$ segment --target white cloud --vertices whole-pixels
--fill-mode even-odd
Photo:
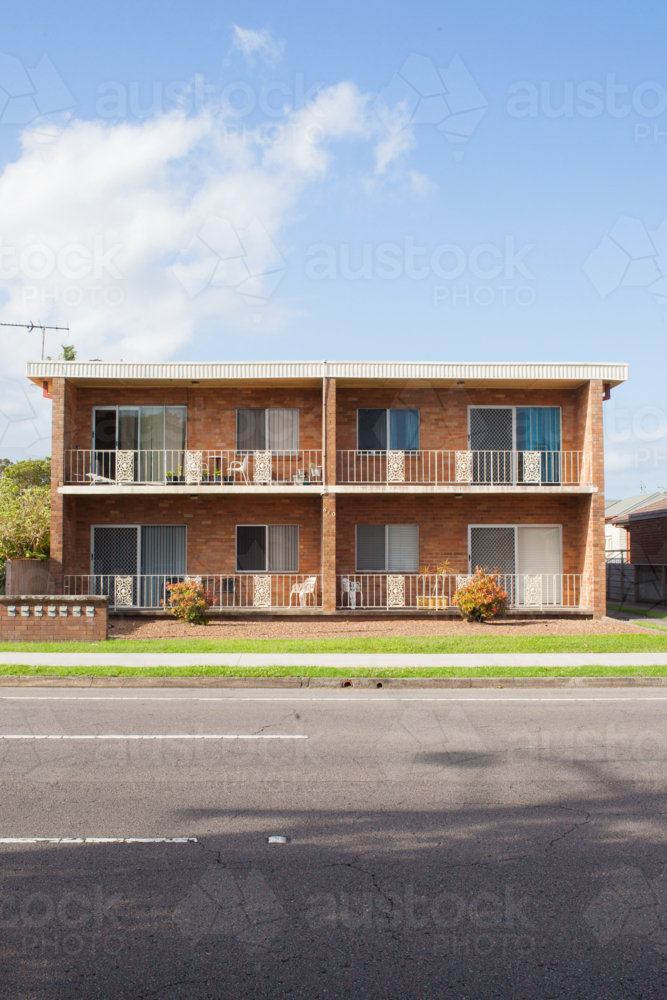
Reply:
[[[430,179],[427,175],[415,170],[409,171],[410,187],[412,191],[417,197],[424,198],[428,197],[436,191],[437,187]]]
[[[233,25],[233,46],[243,54],[250,66],[254,66],[256,56],[269,66],[275,66],[281,59],[284,45],[282,42],[276,43],[268,29],[258,31]]]

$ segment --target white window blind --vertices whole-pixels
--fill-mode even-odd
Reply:
[[[356,525],[356,571],[367,572],[417,572],[419,555],[419,525]]]
[[[561,544],[559,527],[518,527],[518,574],[561,574]]]
[[[408,525],[388,525],[387,530],[387,567],[390,572],[418,572],[419,544],[419,528],[415,523]]]
[[[299,443],[299,410],[295,408],[270,408],[268,412],[268,448],[273,451],[298,451]]]
[[[299,562],[299,530],[298,525],[268,525],[269,543],[268,547],[269,557],[269,572],[298,572]]]

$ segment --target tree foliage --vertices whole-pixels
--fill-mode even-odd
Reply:
[[[4,468],[0,468],[2,475],[18,484],[21,490],[36,486],[50,486],[51,476],[51,459],[48,457],[44,459],[30,459],[12,463],[5,460],[0,461],[0,466],[6,461]]]
[[[8,477],[5,472],[0,479],[0,551],[5,558],[25,558],[45,556],[48,552],[50,524],[51,500],[49,486],[37,485],[24,488],[17,482]]]

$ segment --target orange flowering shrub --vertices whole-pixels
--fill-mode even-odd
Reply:
[[[462,617],[471,622],[481,622],[492,617],[504,615],[509,605],[509,595],[498,583],[496,577],[493,573],[488,573],[480,567],[476,567],[475,573],[470,580],[456,591],[453,597],[453,603],[457,606]],[[494,574],[498,574],[500,570],[496,570]]]
[[[188,578],[184,582],[166,584],[169,595],[168,601],[161,601],[162,605],[170,610],[174,616],[193,625],[198,624],[208,624],[208,612],[211,602],[202,585],[194,579]]]

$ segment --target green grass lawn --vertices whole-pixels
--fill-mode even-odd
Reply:
[[[419,653],[556,653],[667,652],[667,635],[622,634],[593,636],[537,636],[511,637],[475,636],[384,638],[351,638],[291,640],[220,640],[210,639],[138,640],[115,639],[92,644],[71,642],[51,643],[0,643],[0,653],[7,652],[148,653],[225,653],[229,654],[248,653],[272,654],[277,653],[313,654],[318,653]]]
[[[526,668],[504,667],[442,668],[435,667],[415,668],[397,668],[379,667],[344,670],[324,667],[283,667],[277,666],[255,667],[133,667],[127,668],[107,666],[87,667],[58,667],[0,666],[0,675],[10,676],[53,677],[75,676],[86,677],[183,677],[246,677],[250,678],[281,677],[336,677],[342,681],[349,677],[392,678],[412,677],[419,678],[491,677],[496,678],[523,677],[588,677],[592,676],[613,677],[627,676],[648,677],[667,677],[667,662],[665,666],[651,667],[610,667],[595,665],[583,667],[534,667]]]

